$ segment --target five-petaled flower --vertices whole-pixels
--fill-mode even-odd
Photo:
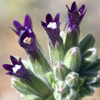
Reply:
[[[47,14],[46,18],[46,22],[45,24],[42,20],[41,23],[42,25],[46,31],[49,37],[49,38],[51,41],[54,47],[56,43],[57,42],[61,42],[60,31],[60,24],[59,20],[60,18],[60,14],[58,13],[55,17],[53,21],[53,19],[51,15],[52,14]]]
[[[36,37],[33,31],[32,30],[32,22],[30,16],[27,14],[25,17],[24,25],[22,26],[18,21],[14,20],[13,22],[14,26],[16,29],[15,31],[12,27],[12,30],[21,38],[18,39],[20,46],[24,48],[28,53],[29,51],[29,53],[34,51],[34,49],[35,51],[37,47],[36,44]]]
[[[86,12],[85,7],[85,5],[82,5],[78,10],[76,3],[77,2],[73,2],[70,10],[69,8],[66,4],[66,6],[68,10],[68,26],[67,27],[71,29],[72,32],[74,29],[80,30],[79,29],[79,25],[83,18]]]
[[[21,58],[19,58],[19,62],[15,57],[11,56],[10,57],[12,64],[13,65],[8,64],[4,64],[3,67],[8,71],[10,72],[5,73],[16,77],[22,78],[26,78],[29,72],[24,66],[22,62],[21,63]]]

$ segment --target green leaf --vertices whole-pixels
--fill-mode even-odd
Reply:
[[[84,54],[85,51],[90,48],[94,46],[95,40],[93,36],[91,35],[93,34],[89,34],[86,36],[80,41],[79,45],[80,51],[81,49],[81,54]]]

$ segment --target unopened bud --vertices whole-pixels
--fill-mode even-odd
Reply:
[[[66,83],[69,87],[73,87],[78,85],[79,75],[77,73],[73,72],[72,72],[68,74],[65,81]]]
[[[63,94],[64,93],[68,91],[68,86],[64,81],[60,81],[56,83],[56,92]]]
[[[57,62],[55,65],[54,72],[56,76],[59,80],[64,80],[66,76],[69,71],[67,67],[63,64],[61,62]]]
[[[98,56],[97,50],[95,48],[91,48],[89,49],[88,49],[84,55],[84,59],[89,62],[93,62],[96,61],[96,60]]]
[[[67,67],[68,68],[73,71],[77,71],[78,70],[80,65],[81,59],[80,49],[78,47],[74,47],[70,49],[69,50],[66,55],[64,61],[64,62]]]

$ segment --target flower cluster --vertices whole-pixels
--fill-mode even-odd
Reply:
[[[44,52],[37,40],[32,28],[32,22],[30,16],[27,14],[25,17],[24,25],[21,25],[18,21],[14,20],[13,22],[15,29],[11,28],[19,37],[18,41],[20,46],[26,51],[28,57],[27,61],[16,58],[17,57],[10,56],[12,64],[4,64],[3,66],[8,72],[5,74],[11,75],[15,78],[12,81],[12,85],[21,95],[22,100],[82,100],[83,97],[91,95],[94,93],[94,88],[96,87],[100,87],[100,79],[98,71],[100,70],[100,59],[98,59],[98,54],[96,48],[93,47],[95,42],[95,40],[91,33],[86,36],[80,41],[79,40],[80,27],[79,27],[82,20],[86,12],[85,5],[82,5],[78,10],[76,3],[77,2],[73,2],[70,10],[68,6],[66,6],[68,10],[68,16],[67,14],[68,21],[65,27],[65,30],[63,30],[64,35],[61,35],[62,31],[60,31],[60,13],[56,14],[55,18],[53,19],[51,15],[52,14],[47,14],[46,17],[46,22],[41,21],[41,24],[47,33],[49,40],[48,44],[50,61],[48,61],[52,64],[49,64]]]

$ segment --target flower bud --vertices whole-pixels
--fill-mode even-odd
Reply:
[[[64,62],[67,67],[68,68],[73,71],[77,71],[79,68],[81,60],[80,49],[77,47],[73,47],[66,53],[65,57]]]
[[[55,65],[54,72],[56,76],[59,80],[64,80],[66,76],[69,71],[67,67],[63,64],[61,62],[57,62]]]
[[[98,56],[97,50],[95,48],[91,48],[87,50],[84,55],[84,59],[89,62],[93,62],[96,61],[96,60]]]
[[[63,93],[67,92],[69,87],[68,86],[64,81],[58,81],[56,84],[56,92],[59,93],[63,94]]]
[[[87,67],[89,67],[91,63],[96,62],[98,55],[97,50],[95,48],[91,48],[87,50],[82,56],[82,64],[80,70],[83,71],[83,69],[87,69]]]
[[[80,41],[79,46],[82,54],[88,49],[94,46],[95,40],[93,36],[91,35],[93,34],[89,34],[86,36]]]
[[[73,87],[78,85],[79,75],[77,73],[73,72],[72,72],[68,74],[65,81],[66,83],[69,87]]]

